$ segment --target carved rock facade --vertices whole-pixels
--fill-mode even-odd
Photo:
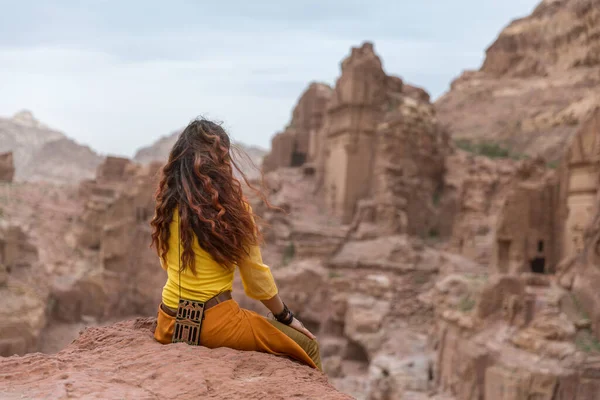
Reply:
[[[156,254],[149,247],[150,228],[149,223],[154,211],[152,194],[157,182],[160,162],[143,166],[121,158],[110,157],[98,169],[97,179],[83,182],[80,187],[80,194],[84,207],[84,212],[76,223],[72,245],[83,249],[93,268],[87,268],[81,276],[74,280],[66,280],[54,286],[53,297],[55,302],[54,317],[65,322],[75,322],[86,316],[100,320],[131,315],[152,315],[160,299],[160,288],[166,278],[159,266]]]
[[[442,185],[445,158],[450,149],[448,137],[438,124],[428,95],[423,90],[403,83],[400,78],[386,75],[371,43],[365,43],[359,47],[353,48],[350,55],[341,64],[342,73],[332,92],[321,85],[311,85],[300,100],[289,128],[285,132],[274,137],[272,151],[265,162],[266,171],[277,167],[304,166],[306,173],[315,173],[319,188],[328,209],[344,223],[350,223],[357,217],[360,223],[374,224],[383,233],[424,233],[434,227],[436,213],[434,204]],[[324,93],[318,97],[315,92]]]
[[[317,132],[322,128],[326,106],[333,92],[329,86],[321,83],[311,83],[302,95],[293,111],[291,122],[287,128],[272,139],[271,152],[263,159],[263,170],[267,173],[278,168],[298,166],[303,165],[309,157],[309,153],[318,151],[318,143]]]

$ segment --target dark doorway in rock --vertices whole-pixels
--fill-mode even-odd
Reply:
[[[508,273],[509,268],[509,264],[510,250],[511,241],[507,240],[498,240],[498,266],[499,272],[504,273]]]
[[[344,359],[348,360],[357,361],[366,365],[370,364],[369,363],[369,357],[366,351],[362,345],[358,343],[353,341],[349,341],[344,355]]]
[[[0,264],[4,263],[5,261],[6,245],[4,241],[0,240]]]
[[[544,250],[544,241],[538,241],[538,252],[542,253]]]
[[[536,257],[530,261],[530,265],[531,269],[532,272],[537,273],[543,274],[546,272],[545,269],[545,258],[543,257]]]
[[[306,176],[314,176],[316,172],[315,167],[312,165],[305,165],[303,169],[303,174]]]
[[[299,167],[303,165],[306,161],[306,154],[294,151],[292,154],[291,165],[291,167]]]

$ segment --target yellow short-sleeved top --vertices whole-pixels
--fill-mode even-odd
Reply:
[[[234,270],[225,268],[214,260],[210,254],[201,248],[196,237],[194,237],[193,248],[195,256],[196,276],[191,272],[190,268],[186,268],[179,277],[179,256],[183,252],[183,248],[178,249],[179,243],[179,216],[176,209],[170,227],[169,248],[166,259],[166,263],[160,258],[161,267],[168,272],[167,281],[163,288],[162,295],[162,300],[169,308],[177,308],[179,300],[179,279],[181,279],[181,298],[199,301],[205,301],[224,291],[232,290]],[[263,263],[260,248],[253,245],[249,250],[249,257],[237,266],[239,270],[245,292],[250,297],[257,300],[267,300],[276,295],[278,291],[269,267]]]

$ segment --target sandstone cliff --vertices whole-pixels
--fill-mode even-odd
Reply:
[[[13,151],[15,170],[15,181],[44,181],[56,183],[75,183],[83,179],[94,177],[95,170],[103,158],[89,148],[78,144],[61,133],[47,127],[35,119],[29,111],[23,111],[10,118],[0,118],[0,152]]]
[[[552,161],[560,158],[563,148],[594,106],[600,101],[600,0],[544,0],[530,16],[512,22],[487,50],[485,62],[479,71],[467,71],[452,83],[450,91],[436,101],[439,120],[448,126],[454,139],[475,142],[498,143],[516,154],[541,155]]]
[[[134,315],[153,315],[160,300],[161,288],[167,276],[161,268],[154,250],[149,248],[151,230],[149,223],[154,211],[153,194],[156,187],[160,162],[142,166],[124,158],[108,157],[99,168],[95,179],[81,182],[78,201],[83,205],[83,210],[73,221],[66,239],[70,249],[80,251],[79,258],[85,260],[85,268],[73,274],[55,280],[52,291],[53,307],[51,311],[55,319],[64,322],[78,322],[87,317],[100,321]]]
[[[238,165],[248,179],[256,179],[260,177],[260,168],[267,151],[255,146],[249,146],[238,142],[234,144],[233,154]],[[151,145],[138,150],[134,157],[134,161],[145,164],[155,161],[162,162],[166,162],[169,152],[176,141],[181,131],[179,130],[161,138]]]
[[[313,399],[351,399],[336,390],[327,381],[326,376],[310,368],[282,358],[256,352],[242,352],[224,348],[212,350],[201,347],[193,347],[183,344],[161,345],[152,337],[154,319],[139,319],[119,323],[108,327],[88,329],[68,347],[56,355],[31,354],[26,356],[0,359],[0,398],[5,399],[40,398],[64,399],[163,398],[192,399],[288,399],[292,398]]]
[[[600,296],[598,292],[598,284],[600,280],[600,203],[599,179],[600,175],[600,155],[597,150],[600,146],[600,108],[599,106],[577,133],[565,154],[564,160],[559,171],[559,191],[560,207],[557,211],[557,237],[562,261],[557,268],[557,272],[561,279],[561,283],[575,294],[579,305],[588,318],[596,337],[600,339]]]
[[[595,342],[589,334],[589,326],[573,301],[570,293],[559,287],[552,278],[533,274],[517,276],[475,274],[471,275],[450,275],[438,281],[431,292],[420,298],[435,307],[435,327],[432,343],[437,352],[434,374],[439,390],[452,394],[461,400],[518,400],[533,399],[572,400],[596,400],[600,391],[600,359]]]
[[[88,264],[82,260],[80,249],[71,249],[66,245],[65,235],[71,229],[70,222],[81,209],[74,200],[76,196],[71,187],[59,187],[51,184],[35,183],[22,183],[20,184],[0,185],[0,296],[3,306],[0,312],[0,356],[25,353],[40,350],[45,326],[50,321],[49,312],[52,308],[50,294],[54,278],[59,280],[65,275],[72,280],[80,270],[87,268]]]

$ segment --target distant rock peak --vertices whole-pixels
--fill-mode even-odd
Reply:
[[[24,109],[14,114],[14,115],[11,119],[12,122],[23,126],[41,129],[48,129],[48,127],[35,118],[32,112],[28,110]]]

